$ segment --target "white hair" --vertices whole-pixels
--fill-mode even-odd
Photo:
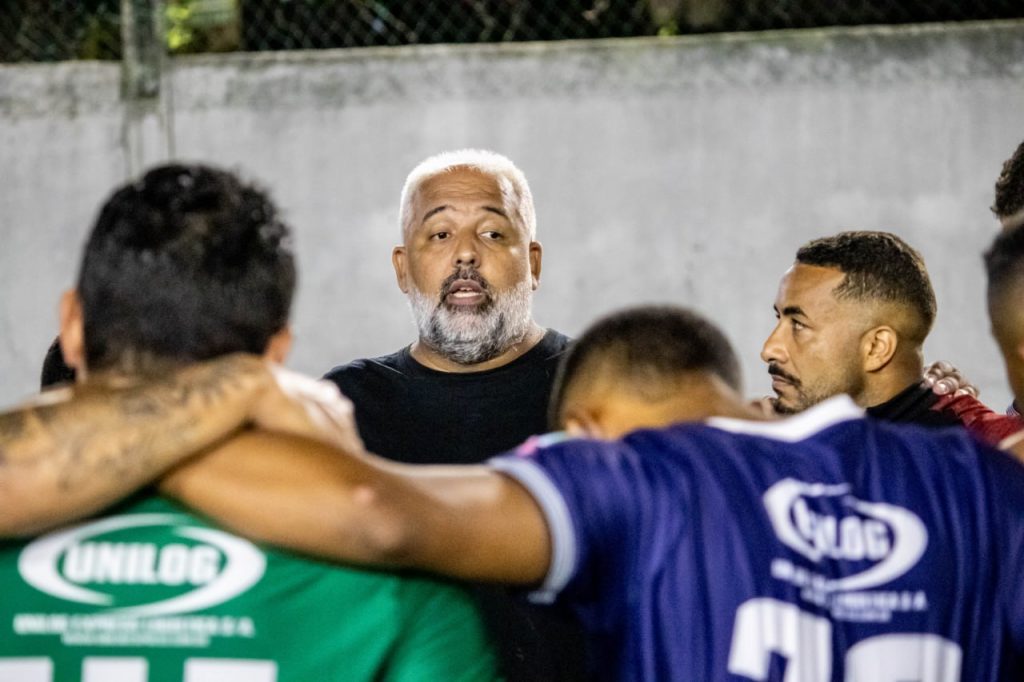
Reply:
[[[415,194],[427,180],[455,169],[470,168],[492,177],[496,180],[506,205],[518,219],[519,225],[525,229],[532,242],[536,237],[536,220],[532,194],[524,174],[510,159],[495,152],[477,149],[463,149],[445,152],[427,158],[414,168],[407,177],[402,192],[400,206],[400,224],[403,240],[407,238],[412,224],[412,205]]]

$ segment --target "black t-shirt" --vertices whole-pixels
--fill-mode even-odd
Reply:
[[[955,415],[934,409],[940,397],[925,383],[914,383],[886,402],[866,409],[866,413],[870,416],[892,422],[901,423],[910,423],[927,426],[942,427],[964,425]]]
[[[531,435],[547,432],[547,407],[557,364],[571,339],[549,329],[540,342],[513,362],[491,370],[473,373],[447,373],[426,368],[411,357],[409,346],[389,356],[359,360],[334,368],[327,375],[354,404],[357,425],[367,450],[382,457],[415,464],[474,464],[518,446]],[[503,672],[510,682],[586,679],[583,631],[568,614],[534,607],[498,588],[481,586],[474,589],[487,625],[499,648]]]
[[[491,370],[473,373],[451,373],[428,369],[415,360],[407,347],[393,354],[373,359],[360,359],[332,370],[324,377],[337,384],[343,394],[353,402],[359,431],[368,451],[393,460],[419,464],[476,464],[517,446],[530,436],[547,431],[547,406],[558,361],[571,339],[549,329],[540,342],[513,362]]]

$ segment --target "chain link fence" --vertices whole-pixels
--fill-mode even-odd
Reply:
[[[188,53],[408,45],[413,44],[585,39],[856,25],[1024,18],[1024,0],[81,0],[0,0],[0,62],[49,61],[72,59],[120,59],[122,51],[120,21],[123,5],[157,10],[160,38],[170,53]]]
[[[76,59],[119,59],[121,54],[120,0],[90,0],[70,1],[48,0],[0,0],[0,62],[53,61]]]

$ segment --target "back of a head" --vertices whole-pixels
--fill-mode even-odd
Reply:
[[[919,253],[894,234],[878,231],[851,231],[808,242],[797,251],[796,261],[801,264],[838,269],[845,274],[844,280],[833,292],[836,298],[857,300],[866,303],[895,304],[906,311],[909,323],[903,331],[911,342],[919,346],[924,342],[934,322],[937,307],[934,292],[924,262]]]
[[[1008,340],[1018,341],[1024,337],[1024,306],[1020,296],[1024,293],[1024,227],[1001,232],[995,239],[984,257],[988,283],[988,299],[993,328],[998,332],[1009,334]]]
[[[995,184],[995,196],[994,203],[991,209],[1005,229],[1024,226],[1024,141],[1016,149],[1012,156],[1004,162],[1001,172]]]
[[[430,179],[457,169],[471,169],[492,177],[496,180],[508,206],[512,209],[516,221],[526,232],[532,241],[536,235],[536,219],[532,193],[524,174],[509,158],[492,151],[477,149],[462,149],[442,153],[429,157],[416,166],[407,176],[402,192],[400,203],[400,225],[404,240],[408,235],[412,220],[412,203],[418,189]]]
[[[729,341],[714,324],[694,311],[681,307],[665,305],[629,308],[603,317],[593,324],[573,343],[560,362],[553,388],[549,411],[549,426],[553,429],[560,428],[571,390],[585,380],[593,378],[593,373],[599,371],[613,374],[615,380],[622,382],[623,390],[630,388],[658,399],[664,396],[663,387],[672,386],[680,377],[700,372],[716,376],[738,392],[741,384],[739,364]]]
[[[205,166],[174,164],[155,168],[136,181],[118,189],[104,205],[87,242],[78,281],[78,291],[83,307],[86,363],[92,369],[102,369],[146,359],[185,361],[202,360],[233,352],[263,353],[271,337],[287,325],[296,274],[289,229],[279,220],[276,207],[265,193],[239,180],[233,173]]]

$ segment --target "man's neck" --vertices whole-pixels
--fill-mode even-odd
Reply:
[[[545,335],[545,330],[535,323],[531,323],[530,328],[521,339],[497,356],[483,362],[472,364],[464,364],[458,363],[439,353],[420,339],[413,344],[410,352],[414,360],[426,367],[433,370],[450,373],[473,373],[486,371],[507,365],[520,357],[537,345]]]
[[[111,368],[90,372],[78,381],[76,386],[76,390],[118,390],[140,386],[157,381],[188,365],[178,362],[161,363],[158,367],[150,366],[132,369],[119,368],[115,369]]]
[[[911,386],[922,381],[923,373],[923,364],[915,361],[901,363],[899,366],[891,366],[876,375],[869,376],[864,389],[859,395],[851,396],[858,405],[865,408],[874,407],[888,402]]]

